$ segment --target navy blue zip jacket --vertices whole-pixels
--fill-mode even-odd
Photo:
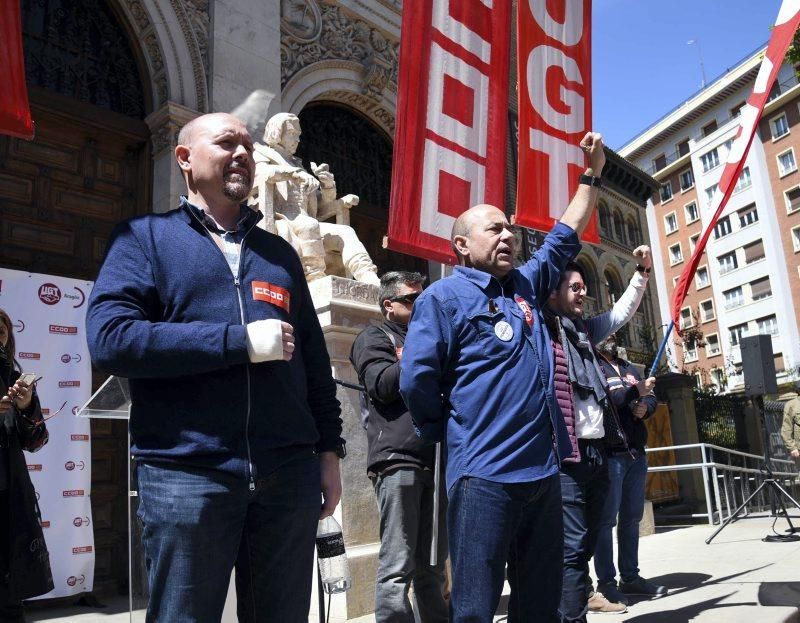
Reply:
[[[87,337],[92,360],[99,369],[130,379],[132,403],[130,425],[133,453],[138,459],[173,462],[219,469],[247,478],[265,475],[300,451],[334,449],[341,435],[340,410],[325,343],[298,256],[288,242],[255,226],[261,214],[251,213],[245,221],[238,278],[234,278],[226,259],[192,207],[182,198],[181,207],[164,214],[149,214],[120,224],[112,235],[106,257],[92,292],[87,311]],[[293,325],[296,347],[292,360],[249,364],[245,323],[267,318],[278,318]]]

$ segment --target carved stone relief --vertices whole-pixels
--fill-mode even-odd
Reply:
[[[207,110],[208,42],[210,19],[207,0],[170,0],[170,5],[178,20],[183,40],[192,60],[192,71],[198,110]],[[141,41],[149,66],[151,79],[154,86],[154,106],[159,107],[171,98],[179,98],[180,94],[170,92],[163,48],[150,14],[141,0],[121,0],[133,20],[136,38]],[[160,14],[157,19],[166,22],[163,11],[166,7],[156,2],[156,9]],[[177,71],[181,72],[180,66]]]
[[[393,111],[389,110],[373,98],[368,97],[362,94],[350,91],[340,90],[325,93],[325,100],[330,101],[339,102],[359,111],[367,116],[386,132],[388,136],[394,136],[395,124],[395,115]]]
[[[312,0],[281,0],[281,72],[282,88],[301,69],[317,62],[329,60],[355,61],[363,67],[363,78],[362,93],[375,102],[380,102],[387,90],[396,93],[399,46],[399,42],[388,39],[385,35],[365,21],[352,16],[337,6]]]

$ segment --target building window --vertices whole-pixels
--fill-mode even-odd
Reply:
[[[710,372],[710,374],[713,384],[717,386],[717,388],[722,389],[725,385],[725,379],[723,370],[720,368],[713,368]]]
[[[701,321],[706,322],[716,319],[713,301],[712,299],[709,299],[700,303]]]
[[[660,189],[661,202],[663,203],[668,201],[673,198],[673,194],[672,190],[671,181],[669,181],[662,185]]]
[[[791,235],[794,252],[800,252],[800,226],[796,226],[791,231]]]
[[[778,328],[776,316],[774,314],[756,320],[759,334],[768,335],[778,335]]]
[[[690,168],[681,173],[679,177],[680,181],[680,185],[681,191],[686,191],[694,186],[694,179],[693,172]]]
[[[731,346],[736,346],[740,344],[741,338],[747,336],[747,323],[736,325],[729,328],[729,334],[730,342]]]
[[[705,125],[702,128],[702,133],[704,137],[708,136],[718,129],[718,127],[716,119]]]
[[[667,162],[665,154],[662,153],[658,156],[652,161],[653,165],[653,171],[657,172],[666,167]]]
[[[622,218],[619,212],[615,212],[613,218],[615,234],[618,241],[624,243],[625,241],[625,236]]]
[[[692,202],[684,206],[686,219],[686,223],[689,224],[698,220],[699,218],[699,211],[696,202]],[[800,195],[800,189],[798,189],[799,193]]]
[[[735,250],[725,254],[718,257],[719,268],[720,274],[725,274],[734,270],[738,268],[738,263]]]
[[[702,155],[700,159],[703,168],[703,172],[706,172],[714,168],[720,164],[718,150],[716,147],[708,152]]]
[[[687,340],[683,342],[685,356],[684,361],[689,362],[695,361],[698,359],[697,346],[696,340],[692,339],[691,340]]]
[[[759,220],[758,213],[755,203],[753,203],[737,211],[739,218],[739,224],[740,228],[743,228],[753,224]]]
[[[800,209],[800,187],[796,187],[784,192],[786,204],[787,212],[791,213],[799,209]]]
[[[745,104],[744,100],[732,108],[730,110],[730,116],[732,119],[737,117],[741,115],[742,109],[745,105]]]
[[[638,246],[641,242],[641,238],[639,230],[636,224],[633,220],[627,220],[627,226],[629,243],[633,246]]]
[[[738,192],[746,188],[750,187],[752,183],[749,167],[744,167],[734,188],[734,192]]]
[[[689,241],[690,245],[690,252],[693,254],[700,236],[700,234],[699,233],[690,237]]]
[[[718,188],[718,184],[714,184],[705,190],[706,196],[706,203],[710,206],[714,198],[714,196]]]
[[[746,264],[750,264],[765,258],[765,253],[763,240],[760,239],[743,247]]]
[[[771,285],[769,275],[760,279],[750,282],[752,300],[756,301],[773,296],[772,295]]]
[[[796,170],[797,167],[794,155],[793,149],[790,149],[777,156],[778,167],[780,176],[782,177]]]
[[[711,334],[704,337],[706,348],[706,356],[709,357],[714,356],[720,354],[720,348],[719,339],[717,334]]]
[[[725,216],[720,218],[714,228],[714,236],[716,240],[727,235],[730,234],[732,230],[729,216]]]
[[[682,251],[680,242],[675,244],[669,247],[670,263],[671,265],[675,265],[683,261]]]
[[[611,230],[609,213],[608,209],[605,204],[601,203],[599,207],[599,222],[602,235],[609,237],[611,236]]]
[[[770,125],[771,135],[773,140],[780,138],[789,133],[789,126],[786,115],[787,114],[784,113],[770,120]]]
[[[695,275],[697,289],[701,289],[706,287],[710,285],[710,282],[708,270],[706,266],[698,268]]]
[[[723,293],[725,304],[725,309],[728,310],[734,309],[744,305],[744,298],[743,289],[740,285],[736,287],[725,291]]]
[[[675,212],[671,212],[664,217],[664,221],[665,225],[666,233],[669,234],[676,232],[678,229],[678,224],[676,214]]]
[[[694,326],[694,323],[690,307],[684,307],[681,311],[679,322],[679,326],[680,330],[682,330]]]
[[[679,157],[689,154],[689,139],[687,138],[682,141],[676,145],[676,151]]]

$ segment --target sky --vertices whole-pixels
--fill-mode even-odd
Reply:
[[[686,44],[691,39],[698,41],[708,84],[767,42],[781,3],[774,0],[593,0],[593,108],[594,130],[603,133],[605,144],[616,150],[685,101],[701,87],[702,76],[697,45]]]

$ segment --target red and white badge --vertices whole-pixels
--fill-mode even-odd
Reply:
[[[291,296],[288,290],[279,286],[274,285],[267,282],[259,281],[252,281],[252,288],[253,300],[264,301],[272,304],[283,309],[288,313],[290,312],[290,300]]]
[[[517,304],[523,313],[525,320],[529,327],[533,327],[533,316],[532,309],[529,303],[522,297],[518,295],[515,295],[515,300]]]

